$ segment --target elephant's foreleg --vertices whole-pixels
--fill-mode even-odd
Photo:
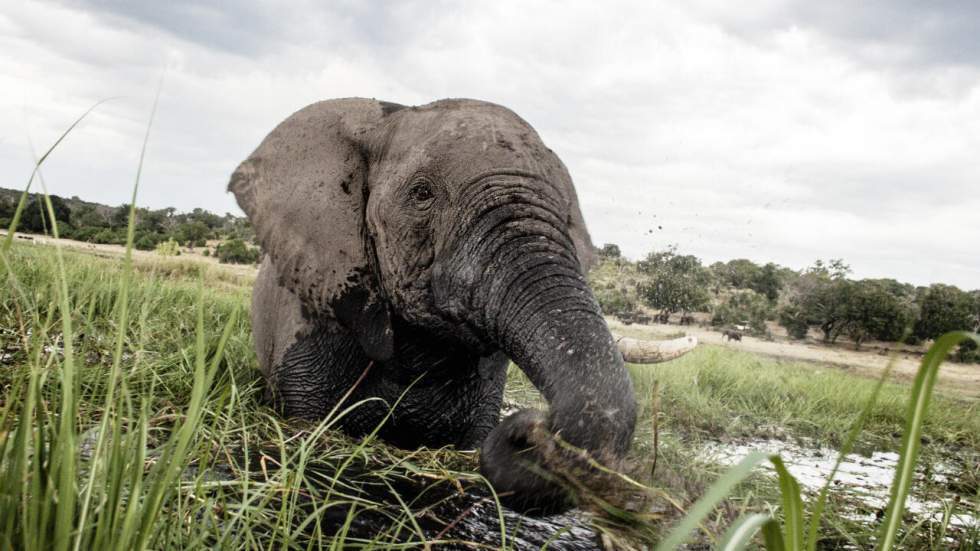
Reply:
[[[298,417],[320,421],[336,407],[338,414],[348,405],[355,403],[355,397],[359,394],[356,387],[364,383],[362,374],[370,370],[370,362],[363,353],[355,340],[347,334],[315,331],[306,336],[302,337],[289,347],[276,367],[269,382],[277,406],[289,417]],[[347,403],[336,406],[346,396]],[[355,411],[354,417],[364,417]]]
[[[492,356],[481,358],[477,370],[478,376],[472,390],[471,398],[473,403],[468,412],[469,417],[466,430],[461,436],[458,445],[460,449],[477,449],[499,422],[504,389],[506,382],[506,370],[510,360],[502,352],[498,352]]]

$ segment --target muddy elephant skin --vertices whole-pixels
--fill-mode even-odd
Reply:
[[[481,448],[481,470],[509,505],[520,510],[548,512],[567,508],[569,496],[554,482],[533,473],[541,462],[529,437],[543,428],[597,457],[620,458],[627,452],[634,430],[636,407],[631,380],[584,276],[593,254],[568,170],[528,124],[505,107],[475,100],[443,100],[415,108],[367,99],[337,99],[312,104],[283,121],[235,171],[228,186],[254,226],[265,256],[254,288],[252,318],[257,355],[272,396],[285,415],[317,420],[363,401],[342,417],[338,425],[353,436],[370,432],[392,412],[378,434],[400,447],[453,445],[464,449]],[[550,411],[522,410],[499,422],[506,367],[511,358],[548,400]]]

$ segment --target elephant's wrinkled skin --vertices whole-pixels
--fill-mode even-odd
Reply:
[[[280,124],[233,174],[229,187],[252,222],[265,255],[254,291],[252,317],[259,361],[274,398],[287,415],[318,419],[327,415],[349,391],[339,410],[359,401],[374,398],[344,416],[341,427],[354,436],[374,429],[398,402],[391,417],[379,432],[383,439],[403,447],[454,445],[463,448],[481,447],[481,469],[507,503],[521,510],[555,511],[568,506],[566,493],[524,467],[536,458],[527,440],[532,427],[543,427],[601,458],[618,458],[626,453],[634,430],[636,406],[631,381],[584,276],[593,250],[567,169],[527,123],[505,107],[475,100],[442,100],[417,108],[366,99],[337,99],[309,105]],[[498,422],[508,357],[520,366],[549,402],[549,413],[526,409]]]

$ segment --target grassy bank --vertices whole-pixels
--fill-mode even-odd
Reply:
[[[136,260],[123,311],[121,261],[65,251],[63,272],[51,247],[16,245],[5,258],[4,283],[0,304],[0,388],[0,548],[276,548],[417,547],[435,535],[449,540],[453,531],[443,531],[460,511],[484,511],[490,530],[501,530],[490,494],[475,473],[475,454],[441,450],[401,451],[370,438],[353,441],[329,429],[336,416],[316,426],[284,421],[263,405],[247,319],[250,280],[180,259]],[[875,382],[807,364],[779,361],[715,346],[704,346],[679,360],[658,366],[630,366],[642,409],[633,453],[634,475],[653,486],[652,511],[640,526],[599,514],[590,520],[622,546],[655,542],[723,470],[702,455],[705,444],[765,436],[839,446],[873,390]],[[927,415],[922,464],[948,462],[954,453],[965,466],[980,455],[980,414],[977,405],[939,396]],[[896,449],[908,394],[907,385],[885,385],[857,446],[863,452]],[[742,512],[774,511],[780,503],[773,478],[762,473],[741,486],[704,524],[712,541]],[[869,542],[877,527],[834,517],[849,501],[831,495],[831,520],[820,529],[825,545]],[[944,492],[949,498],[974,499],[980,473],[964,468],[956,488],[916,487],[915,492]],[[520,406],[540,399],[518,370],[512,369],[506,399]],[[910,548],[930,548],[940,528],[927,524],[906,542]],[[650,478],[654,454],[654,417],[660,444],[656,473]],[[464,494],[475,495],[490,507],[459,501]],[[976,533],[955,536],[967,546]],[[505,528],[504,543],[519,541]]]

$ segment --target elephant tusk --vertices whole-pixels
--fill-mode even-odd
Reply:
[[[698,343],[697,337],[687,336],[675,339],[660,341],[634,339],[613,334],[620,352],[623,356],[625,362],[639,364],[649,364],[669,361],[679,357],[694,349]]]

